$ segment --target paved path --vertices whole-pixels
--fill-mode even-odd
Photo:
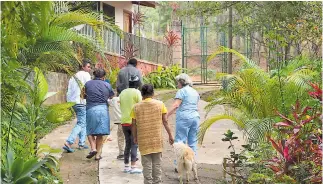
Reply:
[[[222,168],[220,164],[222,164],[222,159],[230,154],[230,151],[227,144],[221,141],[223,137],[223,133],[230,129],[240,138],[242,138],[242,133],[237,128],[231,120],[223,120],[213,125],[207,132],[203,146],[199,146],[197,159],[198,165],[198,171],[201,183],[205,184],[210,183],[215,183],[215,180],[221,178],[222,174]],[[122,172],[124,166],[123,161],[117,160],[118,150],[116,132],[116,127],[112,131],[113,141],[104,144],[102,155],[103,157],[99,164],[99,176],[100,184],[124,184],[128,183],[135,184],[143,184],[143,178],[142,174],[138,175],[128,174]],[[163,164],[163,183],[172,184],[178,183],[176,174],[173,171],[173,159],[174,157],[173,152],[166,139],[164,141]],[[201,118],[202,123],[204,120],[205,113],[203,109],[207,104],[207,102],[200,100],[199,107]],[[212,110],[207,117],[224,112],[223,106],[218,106]],[[170,117],[169,122],[173,131],[175,130],[174,121],[175,123],[175,116]],[[171,107],[173,100],[169,100],[165,103],[168,109]],[[240,149],[242,141],[240,141],[236,143],[237,145],[236,150]],[[164,131],[164,138],[168,137],[166,131]],[[141,166],[140,160],[138,165]],[[139,154],[137,158],[140,158]]]
[[[64,153],[61,162],[61,175],[64,183],[81,184],[97,183],[96,179],[97,173],[101,184],[124,184],[128,183],[135,184],[143,184],[143,175],[136,175],[126,174],[122,172],[124,165],[122,161],[116,159],[118,152],[116,132],[116,128],[113,126],[112,135],[113,141],[104,144],[102,156],[104,157],[99,163],[99,174],[96,170],[96,161],[84,159],[89,150],[76,151],[76,153],[70,154]],[[220,140],[227,129],[231,129],[241,140],[242,134],[230,120],[223,120],[213,125],[207,133],[203,145],[199,147],[197,160],[198,162],[198,174],[202,184],[214,183],[218,179],[222,177],[222,169],[221,165],[223,157],[229,155],[228,145]],[[40,144],[47,144],[53,148],[60,149],[68,136],[76,121],[74,120],[57,128],[40,140]],[[176,175],[173,171],[173,151],[165,139],[163,157],[163,183],[172,184],[178,184]],[[207,102],[201,101],[200,100],[199,107],[201,118],[201,122],[203,122],[205,113],[203,110]],[[218,106],[210,112],[209,116],[223,112],[223,106]],[[175,121],[174,116],[170,118],[169,122],[173,131],[175,130],[174,123]],[[156,91],[156,95],[170,92],[174,90],[164,90],[162,91]],[[172,100],[168,100],[165,104],[169,109],[172,103]],[[205,92],[210,90],[210,88],[202,89],[199,86],[199,92]],[[62,157],[62,152],[56,154],[57,159]],[[242,144],[242,140],[236,144]],[[164,136],[166,137],[166,132],[164,132]],[[139,160],[139,165],[141,164]]]

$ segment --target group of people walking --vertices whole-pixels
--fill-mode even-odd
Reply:
[[[198,107],[199,95],[197,91],[192,88],[192,82],[187,74],[182,73],[176,77],[177,85],[179,89],[176,94],[174,103],[169,112],[164,103],[158,100],[154,99],[154,87],[150,84],[143,84],[141,72],[136,68],[137,64],[137,59],[130,59],[127,66],[120,70],[118,75],[116,92],[114,92],[110,84],[105,81],[105,71],[102,69],[95,69],[93,73],[94,77],[92,81],[89,73],[91,70],[91,64],[89,60],[84,59],[79,71],[70,79],[67,94],[67,101],[76,103],[73,107],[77,117],[77,122],[70,135],[62,148],[68,152],[74,152],[73,145],[77,137],[79,138],[79,149],[88,149],[89,147],[84,143],[87,135],[91,150],[85,158],[100,160],[103,144],[103,136],[110,135],[110,122],[109,109],[111,116],[111,121],[118,126],[117,134],[118,140],[119,154],[116,158],[124,160],[124,172],[129,173],[143,173],[144,177],[144,183],[161,183],[162,172],[161,167],[163,147],[163,137],[162,133],[164,127],[168,135],[168,140],[171,145],[175,142],[182,142],[188,144],[196,154],[197,148],[197,134],[199,119]],[[168,119],[176,110],[176,121],[175,140],[169,126]],[[139,169],[136,165],[138,148],[139,148],[143,170]],[[176,160],[174,162],[176,171]]]

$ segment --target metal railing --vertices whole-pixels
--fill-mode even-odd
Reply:
[[[114,32],[110,30],[106,29],[103,32],[104,51],[112,53],[119,55],[125,55],[123,51],[128,42],[134,45],[134,49],[139,51],[135,52],[135,58],[145,60],[157,64],[166,65],[166,63],[170,63],[169,58],[172,51],[166,44],[148,39],[143,37],[140,37],[130,33],[123,32],[123,39]],[[79,33],[95,38],[96,36],[95,32],[92,27],[88,25],[84,25],[83,27],[78,30]]]

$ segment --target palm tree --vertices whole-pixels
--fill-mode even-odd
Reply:
[[[27,66],[38,66],[41,68],[55,70],[62,69],[69,72],[73,67],[79,63],[79,58],[77,58],[75,44],[72,43],[82,44],[93,49],[93,56],[97,51],[103,55],[102,45],[102,31],[105,29],[110,29],[120,34],[121,32],[119,28],[111,22],[106,22],[100,21],[100,14],[96,12],[91,12],[83,9],[71,12],[69,11],[57,11],[57,4],[53,2],[2,2],[3,12],[2,22],[5,26],[2,27],[3,39],[5,41],[2,46],[7,49],[4,50],[7,55],[18,60],[20,62]],[[94,38],[78,33],[75,29],[76,26],[85,25],[83,24],[89,25],[95,32],[96,37]],[[18,35],[11,34],[17,30]],[[14,11],[17,15],[9,14]],[[19,47],[14,47],[15,45]]]
[[[53,2],[38,2],[18,1],[14,2],[1,2],[2,18],[1,17],[2,28],[2,44],[1,57],[3,69],[11,72],[2,72],[2,87],[1,91],[6,103],[2,103],[1,108],[12,112],[13,102],[20,96],[21,86],[19,82],[20,79],[13,80],[12,77],[26,79],[35,66],[39,68],[43,71],[65,71],[70,74],[80,63],[80,59],[77,54],[77,48],[79,44],[88,49],[88,52],[95,58],[96,53],[100,53],[104,57],[102,46],[102,31],[105,29],[110,29],[120,34],[120,29],[110,22],[102,22],[99,18],[99,13],[83,10],[71,11],[57,11],[59,7]],[[95,38],[80,34],[74,27],[86,24],[92,27],[96,34]]]
[[[200,125],[199,138],[200,143],[202,143],[205,134],[209,127],[210,127],[219,120],[226,119],[232,120],[243,130],[249,141],[260,141],[264,140],[266,134],[271,134],[272,126],[276,119],[276,112],[285,112],[286,114],[290,111],[285,107],[290,107],[298,99],[304,99],[308,98],[307,91],[310,87],[308,82],[319,77],[319,71],[307,65],[303,66],[308,61],[301,63],[296,61],[291,61],[290,65],[282,69],[272,73],[271,75],[260,68],[253,62],[234,50],[222,47],[208,58],[208,61],[212,60],[218,54],[225,52],[230,52],[236,54],[242,61],[242,68],[234,74],[217,74],[218,78],[222,79],[222,84],[223,88],[210,103],[205,107],[208,112],[216,105],[222,105],[226,104],[225,108],[226,110],[224,114],[216,115],[209,118]]]

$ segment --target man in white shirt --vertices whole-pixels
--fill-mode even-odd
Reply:
[[[87,149],[88,147],[89,146],[85,145],[86,137],[86,100],[81,98],[81,90],[85,84],[87,82],[92,79],[89,73],[91,70],[90,60],[86,59],[83,59],[83,63],[80,67],[80,71],[70,78],[68,86],[67,97],[67,102],[72,102],[76,103],[73,107],[77,117],[77,122],[70,135],[66,141],[63,148],[65,150],[69,153],[73,152],[75,151],[71,148],[72,144],[74,144],[76,137],[79,137],[79,148]]]
[[[110,110],[111,118],[112,122],[118,126],[117,135],[118,142],[119,154],[116,158],[121,160],[124,159],[124,149],[125,139],[123,131],[121,124],[121,115],[120,104],[120,100],[118,96],[119,95],[118,93],[116,97],[115,95],[112,99],[108,99],[109,107],[111,108]]]

